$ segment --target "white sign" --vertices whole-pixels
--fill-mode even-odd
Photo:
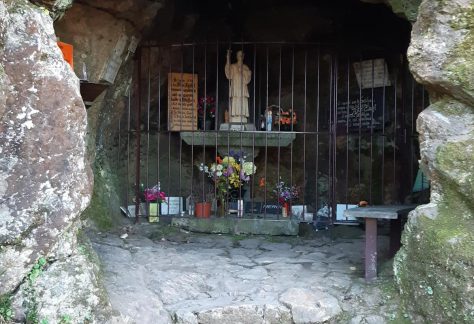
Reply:
[[[344,217],[344,210],[357,207],[357,205],[351,204],[337,204],[336,215],[336,220],[339,221],[357,221],[357,218],[353,217]]]
[[[181,197],[167,197],[166,202],[161,204],[161,215],[180,215],[181,213],[184,209],[184,205],[183,198]]]
[[[354,70],[356,75],[358,84],[362,89],[382,87],[387,86],[391,86],[387,65],[384,59],[381,58],[379,59],[366,60],[362,61],[353,63]]]

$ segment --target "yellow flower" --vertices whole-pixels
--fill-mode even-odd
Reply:
[[[240,164],[236,163],[233,163],[232,166],[236,171],[236,172],[240,172],[241,167]]]
[[[222,162],[225,163],[232,165],[234,162],[235,164],[235,159],[232,157],[227,156],[223,158]]]
[[[236,188],[238,188],[240,185],[240,179],[238,174],[237,173],[233,173],[229,178],[229,183]]]

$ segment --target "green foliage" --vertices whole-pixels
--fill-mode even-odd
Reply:
[[[36,280],[42,273],[44,269],[47,264],[46,258],[40,257],[36,263],[29,272],[27,276],[27,284],[24,290],[27,310],[26,313],[26,324],[48,324],[48,319],[41,319],[41,322],[38,316],[38,303],[36,299],[36,293],[35,289],[34,284]]]
[[[2,319],[5,321],[7,321],[11,319],[13,315],[13,312],[11,306],[11,295],[7,294],[0,296],[0,319]]]
[[[68,324],[72,323],[72,319],[70,315],[65,314],[60,317],[59,324]]]
[[[28,275],[28,279],[31,284],[33,284],[38,277],[42,272],[47,262],[45,258],[44,257],[40,257],[37,262],[33,267],[29,274]]]

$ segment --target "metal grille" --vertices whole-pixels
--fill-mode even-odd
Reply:
[[[337,205],[357,204],[361,199],[373,204],[386,204],[402,202],[411,195],[418,168],[418,149],[415,119],[428,102],[424,88],[415,82],[408,70],[406,61],[400,53],[367,52],[359,51],[341,53],[332,47],[319,44],[257,43],[238,42],[225,44],[217,43],[165,45],[151,45],[142,47],[137,58],[127,109],[119,124],[119,143],[127,152],[126,162],[123,158],[117,160],[118,167],[127,170],[127,188],[123,191],[124,203],[138,202],[140,182],[148,187],[158,183],[169,196],[186,197],[192,195],[195,200],[204,200],[208,193],[215,193],[216,189],[206,176],[197,169],[196,164],[212,162],[217,154],[228,155],[236,150],[245,151],[258,168],[257,174],[238,193],[238,198],[243,198],[249,207],[244,217],[281,218],[280,214],[271,214],[263,207],[276,203],[274,184],[280,179],[300,189],[300,198],[292,204],[308,206],[315,221],[328,217],[328,222],[337,221]],[[182,132],[168,130],[168,76],[169,72],[198,74],[198,97],[215,97],[216,115],[212,125],[185,131],[191,138],[191,146],[182,140]],[[257,130],[221,131],[219,127],[229,106],[228,90],[229,84],[224,74],[225,54],[228,49],[241,50],[245,53],[244,63],[252,70],[252,79],[249,85],[249,122],[256,126]],[[281,108],[297,115],[297,123],[284,130],[279,123],[273,131],[260,131],[261,116],[269,106]]]

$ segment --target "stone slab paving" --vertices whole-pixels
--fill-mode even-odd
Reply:
[[[386,287],[391,285],[393,279],[389,273],[383,274],[375,284],[366,285],[363,279],[362,256],[363,237],[334,239],[324,236],[305,238],[250,236],[251,237],[195,234],[155,225],[144,224],[125,228],[116,233],[88,233],[102,263],[105,284],[113,309],[121,315],[123,323],[237,324],[280,323],[388,323],[398,310],[398,300]],[[386,246],[387,237],[380,237],[381,245]]]

